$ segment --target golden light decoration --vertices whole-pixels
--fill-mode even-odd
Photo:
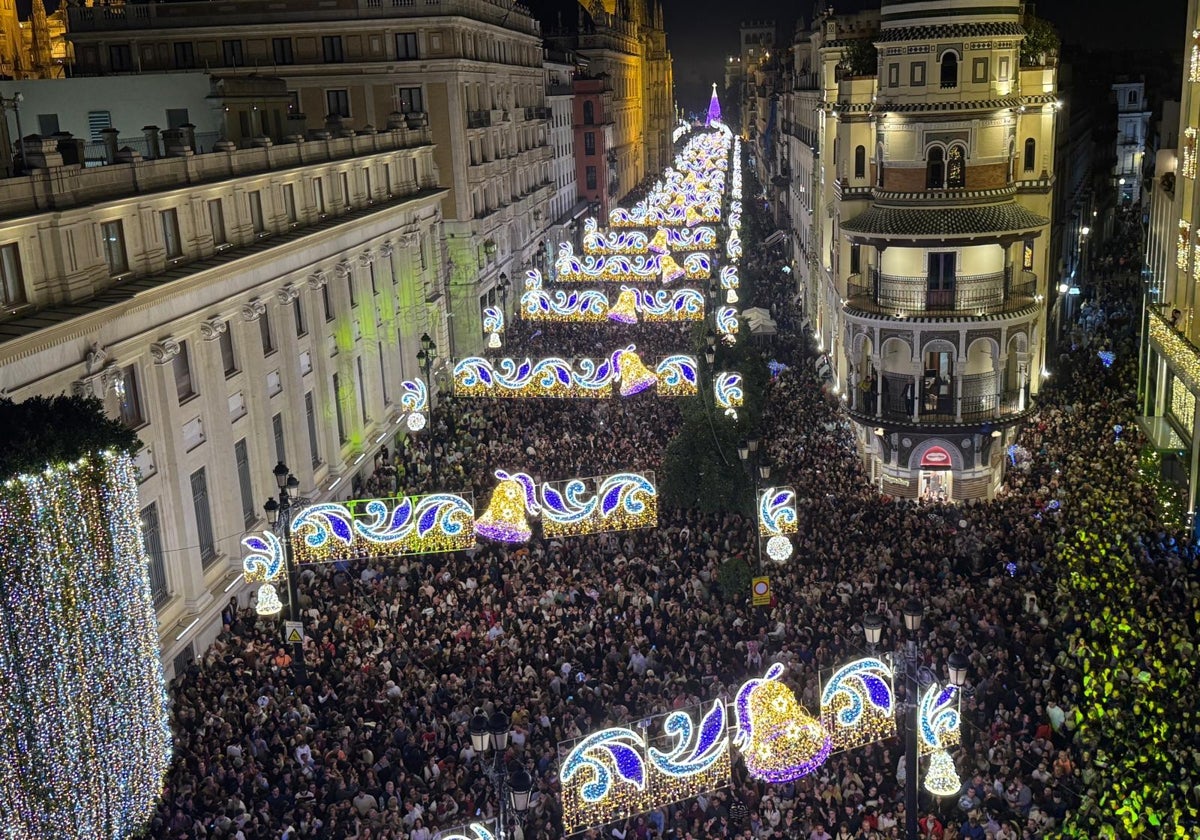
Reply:
[[[657,384],[657,377],[642,362],[636,351],[631,349],[619,351],[617,364],[620,382],[620,394],[625,397],[631,396]]]
[[[652,471],[641,474],[627,473],[558,482],[543,482],[540,492],[540,509],[543,536],[547,538],[579,536],[588,534],[656,527],[658,522],[658,496]]]
[[[943,797],[957,795],[962,788],[962,784],[952,757],[946,750],[941,749],[932,753],[929,766],[924,777],[924,786],[927,791],[936,796]]]
[[[918,703],[918,739],[921,755],[956,746],[961,742],[960,692],[953,684],[943,687],[936,683],[931,684]]]
[[[665,253],[660,256],[661,275],[661,279],[664,284],[670,283],[679,278],[685,276],[685,271],[675,260],[669,253]]]
[[[530,539],[532,533],[526,517],[539,511],[534,494],[534,485],[531,477],[524,473],[511,474],[498,470],[495,474],[501,481],[494,490],[485,511],[475,522],[474,531],[480,536],[496,541],[512,543],[524,543]]]
[[[637,291],[629,287],[623,287],[616,302],[610,306],[607,315],[608,320],[626,324],[634,324],[638,322],[637,302],[638,298]]]
[[[660,360],[655,370],[657,381],[657,395],[661,397],[674,397],[693,396],[698,393],[698,382],[697,363],[695,357],[681,354],[676,354]]]
[[[155,811],[172,751],[165,682],[160,659],[159,630],[149,576],[149,561],[143,540],[136,471],[128,452],[97,451],[72,462],[57,462],[36,473],[7,477],[0,494],[0,704],[3,752],[0,757],[0,836],[28,840],[126,837],[138,832]]]
[[[1200,390],[1200,355],[1194,347],[1176,331],[1156,311],[1148,310],[1149,335],[1152,342],[1167,360],[1171,369],[1177,373],[1192,390]]]
[[[747,680],[739,690],[735,703],[737,726],[735,742],[741,751],[748,771],[753,778],[775,784],[791,781],[812,772],[824,763],[831,751],[831,742],[823,726],[797,700],[792,690],[778,680],[785,668],[777,663],[771,666],[764,678]]]

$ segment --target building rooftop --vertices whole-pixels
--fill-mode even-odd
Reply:
[[[926,237],[959,238],[1002,233],[1031,233],[1048,224],[1050,219],[1033,213],[1012,201],[986,205],[941,207],[901,207],[876,205],[841,224],[841,230],[846,233],[887,237]]]

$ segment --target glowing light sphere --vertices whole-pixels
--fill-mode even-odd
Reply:
[[[778,535],[772,537],[767,541],[766,552],[771,559],[780,562],[784,561],[791,557],[793,552],[793,546],[789,538],[785,536]]]
[[[127,453],[94,452],[73,463],[56,463],[37,473],[12,477],[0,492],[0,674],[0,745],[0,836],[33,840],[60,840],[65,837],[98,840],[132,835],[153,812],[171,756],[171,740],[155,610],[142,538],[135,466]]]
[[[418,432],[423,430],[427,424],[427,420],[425,415],[421,413],[410,413],[406,420],[406,425],[409,430],[413,432]]]

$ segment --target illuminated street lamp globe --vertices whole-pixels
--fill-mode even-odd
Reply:
[[[413,432],[418,432],[424,429],[427,423],[425,415],[419,412],[414,412],[408,415],[406,422],[407,428]]]
[[[780,562],[787,560],[793,554],[793,547],[789,538],[781,535],[774,535],[767,541],[766,552],[771,559]]]

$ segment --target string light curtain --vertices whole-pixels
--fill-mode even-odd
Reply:
[[[7,479],[0,494],[0,762],[0,836],[51,840],[125,837],[137,830],[151,816],[172,751],[156,619],[141,532],[134,467],[129,455],[105,452]]]

